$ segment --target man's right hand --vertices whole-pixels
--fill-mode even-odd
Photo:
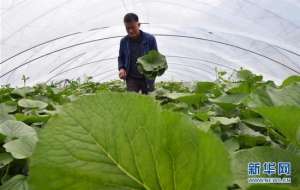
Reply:
[[[127,75],[127,73],[125,69],[121,68],[119,71],[119,78],[121,79],[125,79]]]

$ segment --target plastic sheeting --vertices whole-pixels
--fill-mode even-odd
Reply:
[[[0,84],[22,85],[22,75],[29,76],[28,84],[57,81],[65,79],[76,79],[80,77],[92,76],[94,81],[106,81],[118,78],[117,59],[120,38],[127,34],[123,25],[123,16],[128,12],[134,12],[138,14],[142,24],[141,29],[156,36],[159,50],[166,56],[169,64],[169,69],[159,80],[185,81],[206,80],[214,80],[216,76],[216,69],[231,72],[241,67],[249,69],[256,73],[264,75],[265,78],[279,82],[286,77],[300,73],[300,0],[175,0],[113,0],[109,1],[95,0],[1,0],[1,45]]]

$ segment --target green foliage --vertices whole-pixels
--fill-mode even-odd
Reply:
[[[165,56],[161,54],[158,51],[152,50],[148,52],[148,53],[141,57],[137,59],[137,68],[139,72],[149,79],[154,79],[157,77],[155,76],[160,76],[166,71],[168,67],[167,62]]]
[[[300,83],[296,83],[280,88],[272,87],[268,85],[258,88],[249,96],[248,105],[251,107],[273,106],[289,105],[294,106],[300,106]]]
[[[300,107],[290,106],[282,106],[278,107],[262,107],[255,110],[262,115],[265,119],[271,123],[273,127],[279,131],[285,136],[288,141],[300,147]]]
[[[2,168],[13,161],[13,157],[8,153],[4,152],[6,153],[0,153],[0,168]]]
[[[20,175],[16,175],[6,182],[0,187],[0,190],[30,190],[27,183],[26,178],[27,180],[26,176]]]
[[[291,162],[293,168],[291,178],[292,176],[292,186],[295,187],[299,187],[300,183],[300,176],[298,175],[300,171],[300,156],[298,156],[286,150],[281,149],[277,148],[265,147],[253,147],[255,148],[241,150],[233,154],[232,165],[234,173],[235,179],[235,183],[239,184],[242,188],[247,188],[245,187],[249,186],[247,179],[248,177],[247,167],[248,163],[253,162],[255,159],[255,162],[276,162],[287,161]],[[269,177],[265,174],[263,174],[262,177]]]
[[[3,146],[7,152],[11,153],[14,158],[19,159],[23,159],[31,156],[33,152],[35,145],[37,141],[37,135],[35,131],[32,127],[28,126],[22,122],[12,120],[8,120],[0,124],[0,133],[6,136],[5,144]]]
[[[40,142],[32,159],[30,171],[30,187],[34,190],[68,189],[71,182],[73,190],[79,190],[87,188],[93,189],[145,189],[149,190],[160,189],[176,189],[180,190],[193,189],[225,189],[231,182],[229,158],[222,143],[212,134],[200,131],[183,115],[162,110],[151,98],[134,94],[103,93],[93,96],[87,96],[81,98],[70,105],[65,105],[60,115],[51,119],[40,135]],[[218,183],[214,178],[216,172],[218,176]],[[47,173],[47,179],[40,174]]]
[[[248,70],[240,70],[230,75],[225,72],[217,72],[217,81],[197,81],[193,83],[173,82],[156,82],[156,90],[151,94],[151,98],[127,93],[124,82],[119,80],[102,83],[93,82],[88,78],[82,82],[78,80],[66,80],[51,84],[40,84],[30,87],[12,88],[8,85],[0,87],[0,174],[1,184],[0,189],[28,189],[27,180],[29,160],[34,159],[28,171],[32,184],[44,190],[47,185],[64,187],[63,189],[91,189],[96,186],[100,189],[145,189],[145,183],[151,190],[157,187],[152,173],[151,156],[146,156],[149,152],[149,147],[163,147],[176,156],[181,151],[184,155],[177,157],[183,169],[174,172],[179,175],[181,170],[189,179],[178,177],[172,180],[181,184],[187,184],[194,180],[194,187],[198,187],[195,178],[201,181],[201,189],[299,189],[298,164],[292,164],[293,177],[291,185],[246,185],[246,161],[275,160],[298,161],[300,154],[299,106],[300,94],[299,76],[291,76],[278,87],[273,81],[263,81],[262,76],[255,75]],[[225,168],[229,165],[228,154],[235,160],[232,170],[235,174],[234,183],[230,183],[230,171],[219,171],[220,165],[215,161],[225,164]],[[142,184],[138,183],[118,169],[117,164],[121,165],[137,179],[135,171],[139,171],[144,180]],[[98,148],[94,148],[100,143],[119,162],[113,163]],[[126,141],[126,135],[131,135],[138,125],[147,129],[147,133],[142,130],[137,130],[137,137]],[[157,179],[164,179],[162,184],[166,184],[170,170],[161,170]],[[170,161],[161,151],[159,155],[159,167],[166,168],[164,164]],[[199,177],[190,173],[191,167],[201,167]],[[33,158],[31,155],[37,140],[37,134],[41,135],[38,145]],[[224,179],[220,186],[215,186],[219,172]],[[127,188],[120,188],[120,186],[109,186],[106,180],[119,185],[131,185]],[[136,157],[136,170],[133,170],[133,160],[132,156]],[[197,162],[192,157],[199,154],[201,161]],[[88,133],[83,133],[82,123],[89,131]],[[135,149],[134,155],[129,147],[131,142]],[[214,175],[202,168],[217,171]],[[89,141],[93,137],[97,137],[96,141]],[[110,92],[119,92],[110,96]],[[132,108],[125,111],[125,106]],[[184,187],[178,184],[177,189]],[[156,149],[152,149],[157,157]],[[146,143],[147,138],[151,145]],[[122,100],[128,100],[125,104]]]
[[[18,105],[21,107],[26,108],[34,108],[41,109],[46,108],[48,104],[44,102],[36,100],[25,99],[21,99],[18,101]]]
[[[284,87],[295,83],[299,83],[300,81],[300,76],[296,75],[292,76],[291,76],[284,80],[281,86],[282,87]]]
[[[23,87],[21,88],[15,88],[11,93],[11,94],[16,95],[18,95],[22,97],[27,97],[25,96],[34,92],[34,88],[30,87]]]
[[[184,83],[180,82],[166,82],[160,81],[162,82],[159,82],[155,84],[156,88],[161,89],[167,90],[168,92],[173,93],[173,92],[180,93],[189,93],[190,91],[188,87],[187,86],[186,87]]]

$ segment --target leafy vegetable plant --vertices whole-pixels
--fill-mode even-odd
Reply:
[[[42,189],[46,190],[59,189],[68,189],[71,182],[72,189],[77,190],[86,188],[93,189],[144,189],[148,190],[165,189],[224,189],[230,184],[231,176],[229,157],[222,142],[212,134],[203,132],[195,126],[183,115],[162,110],[150,97],[144,97],[133,94],[126,94],[107,93],[94,96],[86,96],[70,105],[66,105],[60,115],[52,118],[40,135],[40,142],[32,159],[30,171],[30,185],[33,190]],[[215,173],[218,173],[218,184],[214,180]],[[47,173],[47,179],[40,173]],[[50,184],[45,187],[45,183]]]
[[[137,68],[139,72],[149,79],[153,79],[157,76],[161,76],[167,69],[168,67],[167,62],[165,56],[161,54],[158,51],[152,50],[145,55],[137,59]]]

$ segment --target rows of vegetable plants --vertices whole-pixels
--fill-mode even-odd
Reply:
[[[201,190],[232,190],[237,189],[260,190],[293,190],[300,189],[300,76],[290,76],[279,85],[271,81],[265,81],[262,76],[254,74],[248,70],[242,69],[229,75],[224,72],[217,72],[217,80],[212,82],[203,81],[191,82],[157,82],[155,91],[149,95],[126,92],[123,81],[114,81],[102,83],[92,82],[91,77],[84,80],[67,80],[56,83],[14,88],[8,85],[0,87],[0,173],[1,183],[0,190],[170,190]],[[289,177],[291,181],[285,184],[249,184],[249,165],[253,163],[291,163],[290,172],[278,177]],[[270,177],[278,175],[262,171],[260,177]]]

